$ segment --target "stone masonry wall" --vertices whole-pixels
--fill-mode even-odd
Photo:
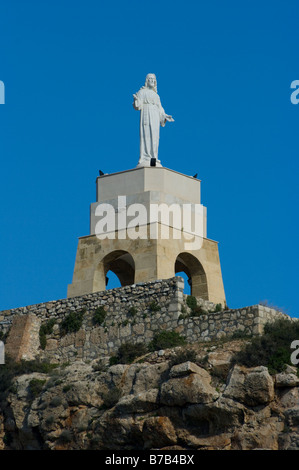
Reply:
[[[277,318],[291,318],[286,315],[268,307],[257,305],[234,310],[216,311],[213,303],[198,299],[198,303],[202,308],[202,312],[197,316],[191,316],[184,292],[184,282],[182,278],[177,277],[167,280],[161,280],[118,288],[67,299],[58,300],[0,312],[0,331],[7,335],[6,343],[9,349],[15,344],[14,353],[16,358],[18,341],[16,322],[22,316],[37,317],[39,324],[44,324],[51,319],[55,320],[53,330],[46,338],[46,345],[44,349],[36,346],[35,357],[61,363],[74,361],[77,359],[92,360],[110,356],[116,353],[121,344],[128,342],[143,342],[147,344],[151,341],[156,333],[162,330],[177,331],[191,343],[198,341],[209,341],[230,335],[237,331],[255,335],[262,333],[264,324]],[[80,312],[85,309],[82,326],[78,332],[61,335],[60,330],[61,323],[70,312]],[[93,314],[98,307],[103,307],[106,312],[106,318],[100,326],[93,323]],[[38,332],[36,327],[31,333],[30,357],[34,356],[32,349],[32,344],[39,344]],[[24,338],[21,346],[24,348]]]
[[[28,314],[29,315],[20,315],[14,317],[12,334],[9,335],[9,339],[6,343],[5,349],[5,353],[15,360],[17,361],[22,360],[33,360],[35,357],[40,345],[39,336],[41,321],[37,316]]]

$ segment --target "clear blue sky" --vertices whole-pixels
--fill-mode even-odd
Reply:
[[[208,237],[218,241],[227,303],[232,308],[255,304],[264,300],[283,309],[292,316],[298,316],[298,208],[299,106],[291,103],[291,81],[299,79],[298,45],[299,41],[298,25],[299,11],[298,1],[203,1],[199,0],[142,2],[138,1],[66,0],[2,0],[0,6],[0,79],[5,83],[6,103],[0,106],[1,205],[0,210],[0,310],[67,297],[67,286],[72,280],[78,237],[89,234],[89,206],[95,199],[95,182],[99,169],[111,173],[136,167],[139,154],[139,114],[132,108],[132,95],[143,85],[147,72],[157,74],[159,94],[166,112],[173,115],[175,121],[161,130],[159,153],[163,166],[190,175],[197,172],[202,182],[202,202],[208,209]]]

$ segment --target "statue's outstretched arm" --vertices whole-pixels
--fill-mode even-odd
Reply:
[[[174,120],[172,116],[165,113],[165,112],[162,107],[162,113],[160,115],[160,122],[162,127],[164,127],[166,123],[167,122],[165,121],[174,122]]]
[[[166,114],[163,107],[162,106],[160,98],[159,99],[160,118],[160,122],[162,127],[164,127],[166,123],[166,121],[173,122],[174,120],[171,115]]]

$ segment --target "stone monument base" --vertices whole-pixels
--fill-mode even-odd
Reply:
[[[103,176],[97,179],[97,202],[91,204],[90,219],[90,235],[79,238],[72,284],[68,286],[68,298],[104,290],[106,286],[106,276],[109,270],[113,271],[118,277],[122,286],[162,279],[172,278],[175,274],[183,272],[188,276],[192,295],[216,303],[226,304],[218,250],[218,243],[206,237],[206,208],[200,204],[200,180],[188,176],[163,167],[143,167]],[[188,204],[191,208],[191,218],[194,217],[194,209],[196,205],[201,208],[202,214],[201,234],[193,236],[194,247],[185,242],[190,239],[190,231],[183,226],[179,229],[169,214],[168,218],[157,218],[153,220],[149,215],[153,205],[162,205],[167,208],[183,209]],[[115,212],[117,219],[114,228],[107,232],[103,239],[98,238],[98,212],[102,205],[109,205]],[[139,228],[139,239],[130,230],[130,222],[125,217],[133,207],[142,207],[148,216]],[[152,229],[159,235],[152,237]]]

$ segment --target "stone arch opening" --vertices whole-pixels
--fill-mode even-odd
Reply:
[[[183,272],[189,277],[187,281],[190,286],[191,294],[196,297],[199,297],[205,300],[209,300],[208,293],[208,289],[207,278],[204,270],[202,265],[198,259],[194,256],[189,253],[183,252],[177,256],[175,263],[175,274]]]
[[[119,286],[109,285],[109,275],[107,275],[110,271],[118,277],[121,287],[134,284],[135,276],[135,263],[133,258],[128,252],[121,250],[115,250],[104,257],[99,264],[98,268],[95,273],[94,282],[95,290],[99,290],[99,291]]]
[[[118,277],[113,271],[109,270],[106,274],[105,279],[105,283],[107,291],[108,289],[121,287],[121,283]]]

